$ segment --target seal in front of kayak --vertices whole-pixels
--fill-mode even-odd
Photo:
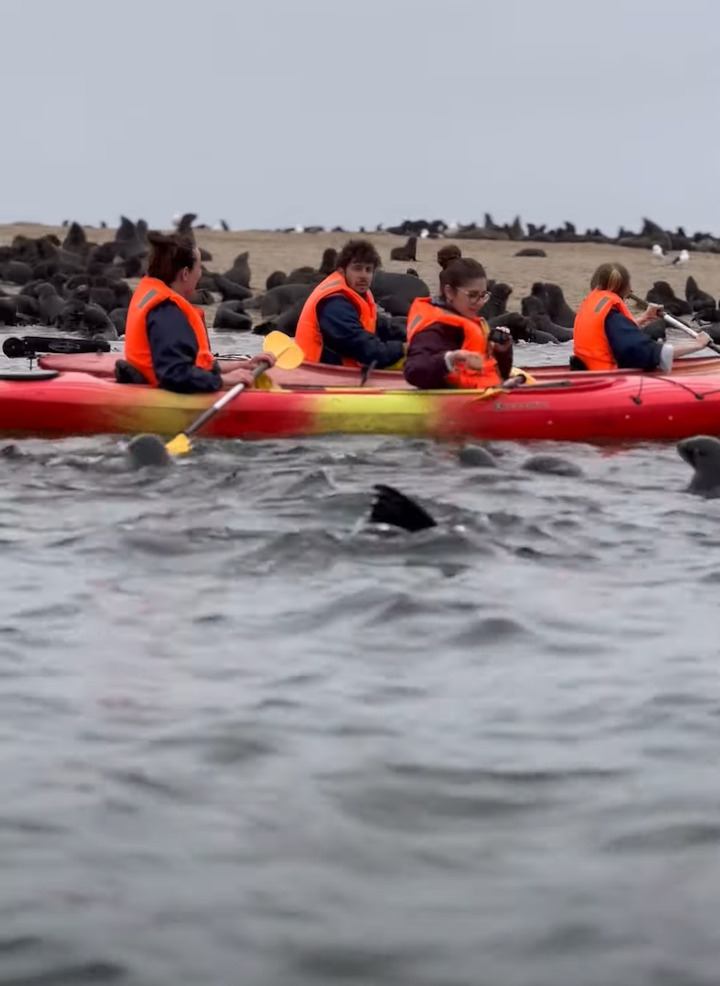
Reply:
[[[496,468],[497,464],[492,454],[484,447],[477,445],[466,445],[458,450],[458,460],[461,465],[470,467],[491,468]]]
[[[710,436],[699,435],[677,442],[677,450],[682,459],[694,469],[694,474],[688,488],[688,492],[710,497],[720,497],[720,440]]]
[[[547,475],[552,475],[568,477],[583,477],[583,470],[575,464],[567,460],[557,456],[546,454],[540,454],[531,457],[522,464],[521,468],[526,471]]]
[[[168,467],[171,462],[171,457],[162,441],[156,435],[148,434],[142,434],[133,438],[128,445],[127,452],[129,460],[133,468],[138,469],[145,467]]]

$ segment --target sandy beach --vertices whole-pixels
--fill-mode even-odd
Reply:
[[[626,265],[632,274],[634,291],[643,295],[656,280],[666,280],[682,298],[687,278],[691,273],[703,289],[716,296],[720,293],[720,255],[693,252],[686,267],[678,268],[657,264],[650,251],[591,244],[536,244],[547,252],[546,258],[514,257],[518,250],[532,244],[512,242],[453,240],[418,240],[418,261],[411,264],[389,260],[391,248],[404,244],[404,238],[384,233],[371,233],[366,235],[377,247],[386,270],[402,272],[412,265],[433,290],[437,283],[438,267],[435,258],[438,248],[446,244],[456,242],[466,256],[474,257],[485,265],[489,277],[509,283],[514,289],[508,305],[510,310],[519,310],[521,299],[529,293],[533,281],[546,281],[560,284],[570,305],[576,308],[587,291],[591,275],[596,266],[605,261],[616,260]],[[259,292],[264,290],[266,278],[275,270],[289,271],[295,267],[307,265],[317,266],[325,247],[339,248],[351,237],[365,234],[338,233],[304,234],[255,231],[235,232],[220,232],[196,229],[197,243],[212,254],[212,261],[205,265],[211,271],[227,270],[237,254],[247,249],[252,273],[252,287]],[[59,227],[17,223],[0,227],[0,244],[9,244],[17,234],[35,237],[54,231],[62,240],[67,231]],[[114,238],[115,230],[86,228],[89,241],[100,243]]]

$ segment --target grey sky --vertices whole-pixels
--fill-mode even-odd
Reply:
[[[354,227],[420,216],[470,222],[490,210],[496,221],[525,220],[555,224],[566,219],[614,232],[620,223],[635,226],[645,214],[664,224],[720,231],[717,158],[720,141],[720,4],[713,0],[421,0],[158,0],[0,0],[3,41],[0,69],[4,145],[0,220],[115,222],[120,212],[166,227],[175,211],[193,211],[211,225],[224,216],[234,228],[269,228],[314,223]]]

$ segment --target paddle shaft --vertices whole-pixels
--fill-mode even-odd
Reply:
[[[187,436],[194,434],[217,413],[246,389],[246,384],[242,382],[233,387],[209,408],[188,427],[183,433]],[[270,363],[262,360],[253,371],[253,380],[257,379],[261,374],[270,368]]]
[[[664,312],[662,317],[667,325],[671,326],[685,333],[691,337],[697,339],[700,334],[684,322]],[[653,303],[645,301],[633,293],[630,293],[629,297],[639,304],[643,304],[647,305]],[[711,342],[707,344],[708,348],[720,354],[720,345]]]

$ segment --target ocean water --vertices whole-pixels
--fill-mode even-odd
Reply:
[[[281,443],[205,443],[167,472],[132,472],[116,438],[23,442],[0,458],[0,713],[2,800],[0,807],[0,985],[210,986],[347,983],[371,986],[717,986],[720,967],[720,790],[717,783],[720,701],[717,634],[720,581],[720,503],[688,495],[689,470],[671,445],[617,449],[494,444],[495,468],[465,467],[455,446],[399,439],[339,437]],[[439,526],[416,534],[367,524],[375,483],[389,483],[422,502]],[[540,451],[578,466],[577,477],[534,472],[525,466]]]

